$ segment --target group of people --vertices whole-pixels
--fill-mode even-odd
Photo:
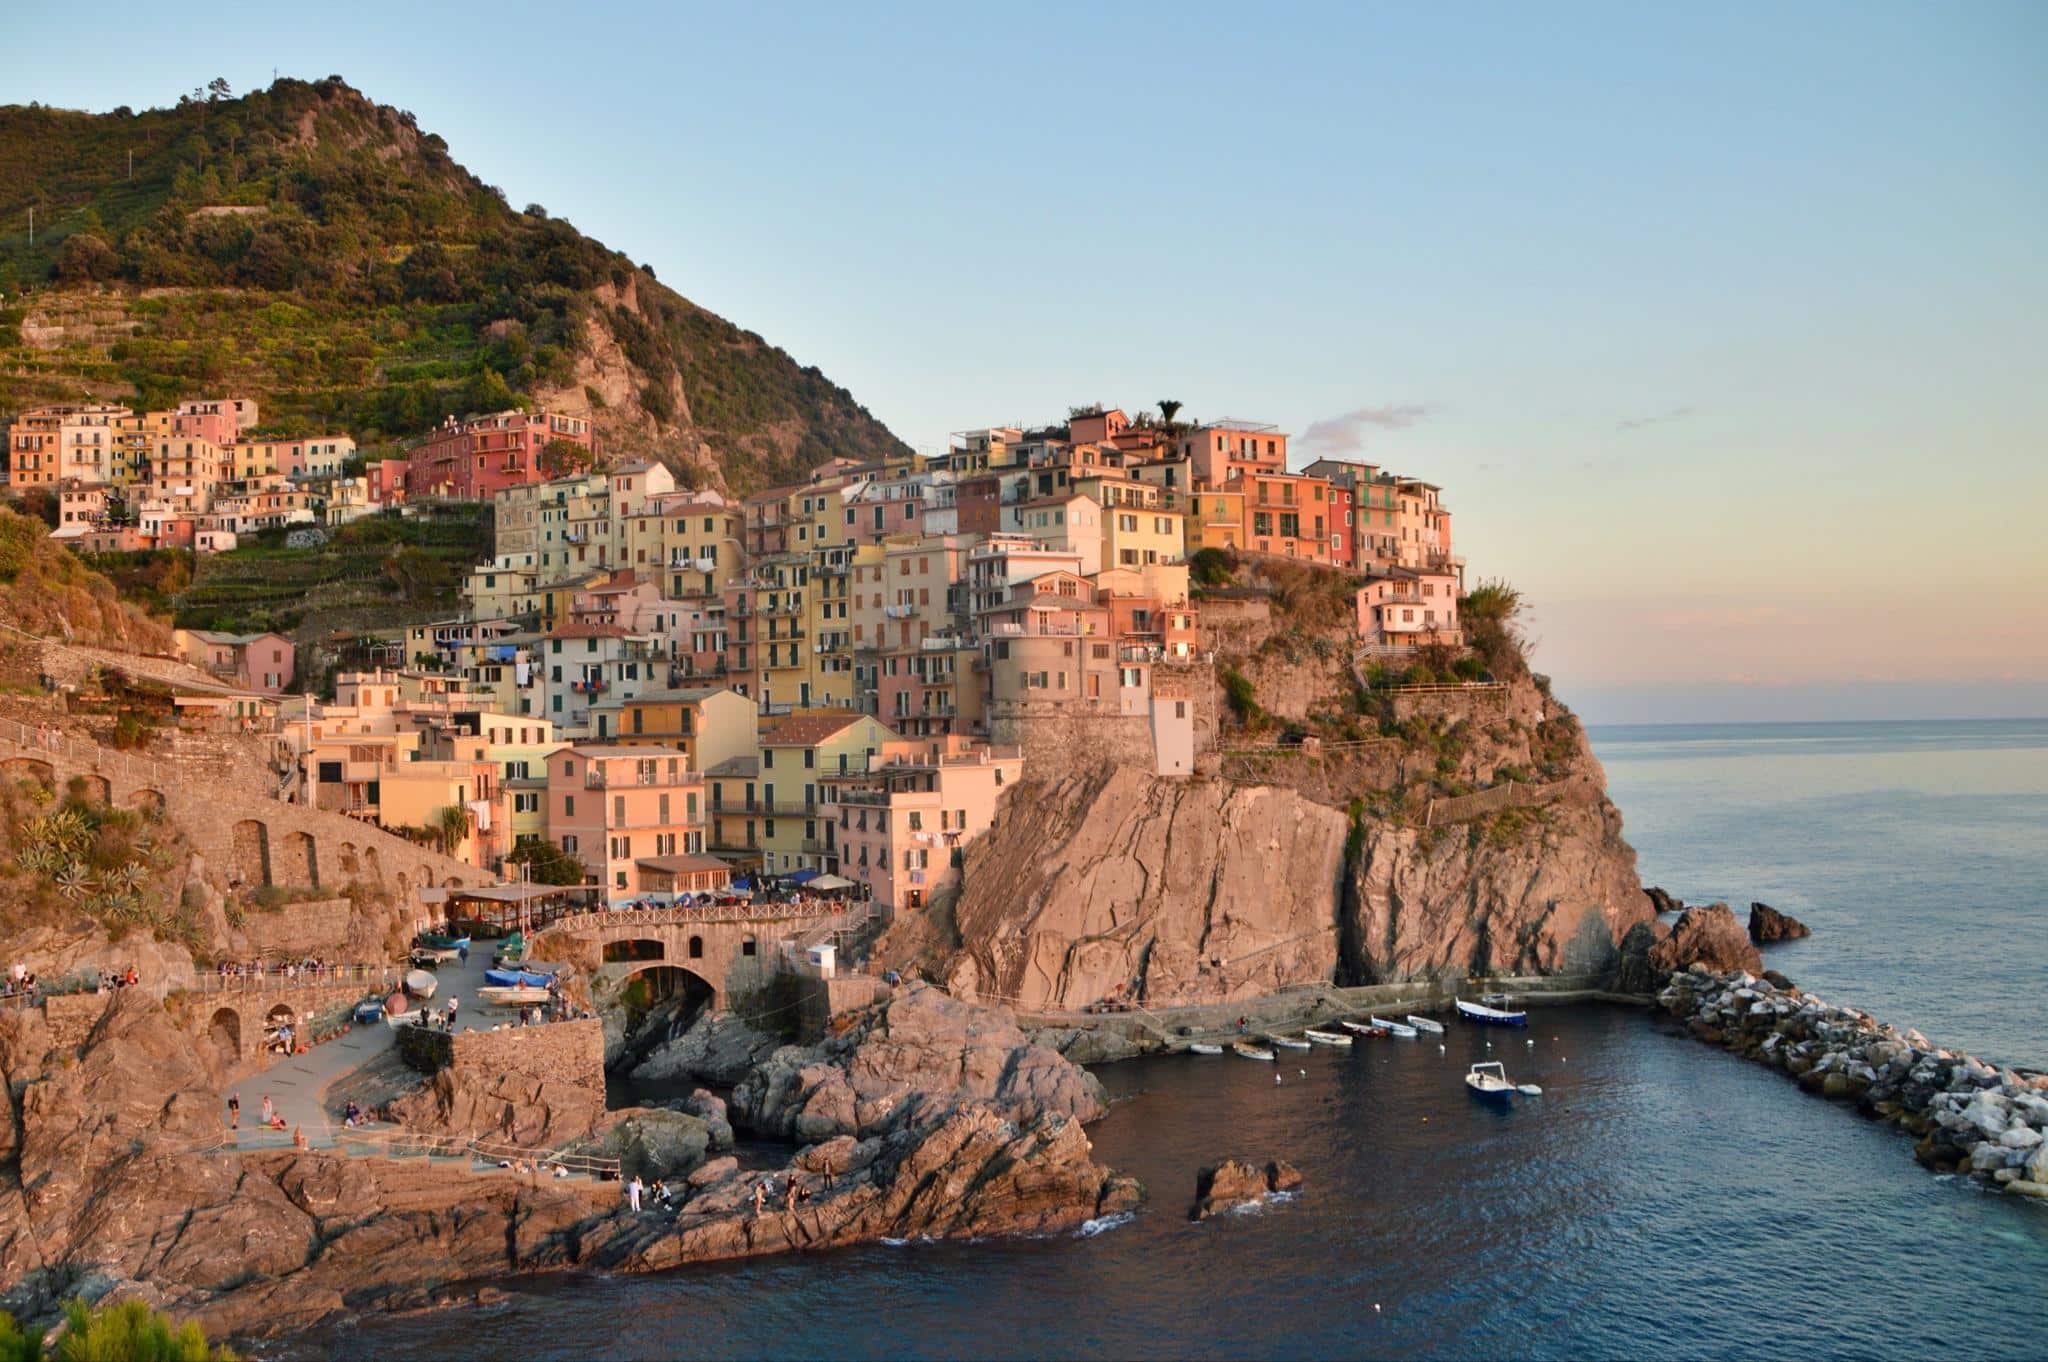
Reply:
[[[38,991],[37,975],[18,960],[12,966],[4,980],[0,980],[0,999],[24,998],[33,1001]]]
[[[99,973],[95,992],[106,993],[121,988],[133,986],[139,982],[139,975],[132,965],[124,971],[103,969]]]
[[[522,1174],[544,1175],[557,1179],[567,1179],[570,1175],[569,1170],[558,1162],[543,1163],[538,1159],[530,1161],[524,1158],[498,1160],[498,1167]]]
[[[217,974],[223,980],[283,980],[288,982],[329,980],[342,978],[349,966],[325,962],[314,956],[294,961],[265,962],[257,959],[245,962],[221,961],[217,966]]]
[[[277,1109],[271,1096],[265,1094],[261,1101],[260,1128],[280,1131],[287,1128],[287,1123]],[[231,1129],[238,1129],[241,1106],[238,1092],[231,1092],[228,1098],[227,1107]]]

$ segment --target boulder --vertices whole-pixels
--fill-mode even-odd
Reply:
[[[1684,901],[1657,886],[1646,886],[1644,892],[1654,912],[1660,915],[1677,913],[1685,908]]]
[[[661,1045],[631,1071],[634,1083],[647,1084],[694,1080],[726,1086],[737,1082],[757,1063],[774,1052],[782,1044],[777,1038],[754,1030],[732,1013],[707,1014],[681,1035]]]
[[[1673,972],[1702,966],[1710,972],[1743,971],[1755,976],[1762,968],[1762,958],[1726,903],[1687,908],[1673,924],[1669,935],[1648,952],[1649,965],[1661,971]]]
[[[702,1165],[711,1145],[705,1122],[694,1116],[666,1109],[640,1107],[614,1112],[600,1138],[584,1146],[584,1153],[619,1159],[622,1178],[638,1175],[646,1180],[678,1178]]]
[[[1258,1202],[1275,1192],[1290,1192],[1302,1186],[1303,1178],[1294,1165],[1276,1159],[1261,1166],[1246,1160],[1232,1158],[1200,1171],[1196,1183],[1195,1200],[1189,1217],[1198,1221],[1234,1208]]]
[[[1760,945],[1808,937],[1812,933],[1804,924],[1762,902],[1752,902],[1748,927],[1749,939]]]
[[[715,1150],[732,1149],[734,1142],[734,1132],[729,1120],[727,1102],[705,1089],[698,1088],[676,1105],[680,1110],[705,1122],[711,1148]]]
[[[1671,928],[1661,920],[1651,919],[1634,924],[1624,935],[1618,950],[1619,957],[1611,986],[1614,992],[1629,994],[1647,994],[1657,990],[1670,972],[1651,965],[1650,956],[1670,934]]]

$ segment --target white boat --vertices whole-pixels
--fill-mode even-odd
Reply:
[[[1299,1037],[1279,1035],[1270,1035],[1264,1038],[1272,1045],[1291,1050],[1308,1050],[1312,1048],[1310,1042]]]
[[[1421,1032],[1440,1035],[1445,1033],[1445,1028],[1441,1023],[1429,1018],[1412,1014],[1408,1014],[1405,1019],[1408,1024]]]
[[[1526,1011],[1510,1011],[1503,1008],[1474,1003],[1459,999],[1455,1004],[1457,1012],[1462,1018],[1482,1024],[1513,1026],[1527,1026],[1527,1016]]]
[[[1220,1055],[1224,1052],[1220,1045],[1202,1042],[1191,1042],[1188,1048],[1194,1054],[1210,1056]]]
[[[1311,1028],[1305,1030],[1303,1036],[1312,1043],[1341,1047],[1349,1047],[1354,1043],[1350,1036],[1339,1033]]]
[[[1490,1100],[1507,1101],[1516,1091],[1516,1086],[1506,1077],[1503,1063],[1496,1061],[1472,1064],[1465,1079],[1468,1089],[1476,1095]]]
[[[1232,1051],[1240,1057],[1253,1060],[1272,1062],[1275,1057],[1272,1050],[1258,1046],[1246,1041],[1237,1041],[1231,1047]]]
[[[1418,1033],[1416,1027],[1375,1016],[1370,1017],[1370,1025],[1383,1028],[1393,1037],[1406,1039],[1415,1039]]]
[[[406,974],[403,980],[406,992],[420,999],[430,999],[434,994],[438,985],[437,977],[428,971],[416,969]]]
[[[550,998],[549,991],[543,987],[513,985],[509,986],[482,986],[477,991],[478,996],[485,1005],[501,1007],[520,1007],[547,1003]]]

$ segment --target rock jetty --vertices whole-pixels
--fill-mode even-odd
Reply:
[[[1784,1071],[1808,1089],[1917,1136],[1916,1158],[1935,1171],[1961,1173],[2011,1192],[2048,1200],[2048,1076],[1999,1068],[1961,1052],[1936,1047],[1922,1033],[1881,1024],[1864,1012],[1828,1003],[1794,987],[1781,987],[1746,971],[1717,972],[1699,964],[1673,976],[1657,996],[1657,1003],[1701,1040]]]

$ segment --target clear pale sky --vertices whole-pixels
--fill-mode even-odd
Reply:
[[[95,6],[89,36],[65,7],[17,6],[0,19],[0,100],[93,108],[163,104],[218,74],[241,89],[330,72],[416,115],[481,177],[653,265],[664,281],[823,368],[914,445],[937,448],[955,428],[1057,418],[1074,402],[1183,400],[1192,416],[1262,418],[1443,484],[1473,575],[1510,577],[1533,600],[1540,664],[1592,720],[2048,714],[2048,5],[1373,5],[477,6],[363,4],[337,8],[261,5]]]

